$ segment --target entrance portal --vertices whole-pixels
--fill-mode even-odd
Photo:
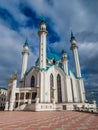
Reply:
[[[35,103],[35,99],[37,95],[37,92],[32,92],[32,103]]]

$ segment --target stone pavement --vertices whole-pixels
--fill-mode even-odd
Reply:
[[[0,112],[0,130],[98,130],[98,114],[84,113],[80,112],[68,111],[61,111],[43,112],[31,112],[15,111],[13,112]]]

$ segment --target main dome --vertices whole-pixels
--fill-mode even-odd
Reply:
[[[47,52],[47,57],[49,60],[53,59],[60,60],[62,58],[60,56],[51,52]]]

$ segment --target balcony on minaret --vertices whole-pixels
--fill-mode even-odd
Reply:
[[[46,24],[45,20],[41,20],[40,25],[40,31],[39,29],[38,33],[40,37],[41,33],[46,32],[44,33],[48,34],[48,31],[46,29]]]

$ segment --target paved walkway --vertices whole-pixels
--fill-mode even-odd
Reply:
[[[17,112],[13,111],[15,112],[0,112],[0,130],[98,130],[98,116],[97,114],[83,113],[82,112],[66,111],[44,112]]]

